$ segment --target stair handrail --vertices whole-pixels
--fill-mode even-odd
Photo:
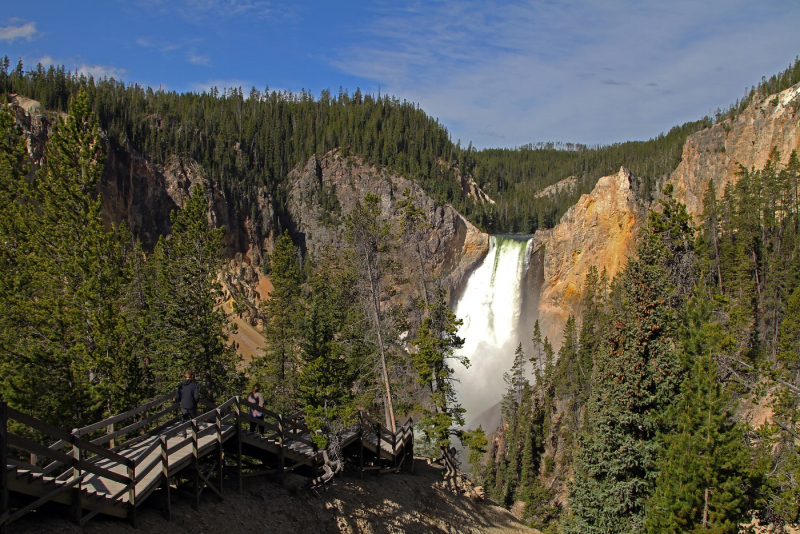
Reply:
[[[81,489],[80,484],[87,472],[122,484],[122,488],[114,495],[109,495],[102,504],[80,519],[82,525],[112,503],[120,501],[126,492],[129,496],[129,504],[133,509],[139,504],[136,499],[136,484],[144,479],[157,465],[162,465],[162,475],[169,476],[169,455],[191,443],[195,455],[199,448],[199,440],[208,434],[216,433],[216,444],[222,444],[223,432],[222,425],[236,419],[236,431],[241,432],[241,424],[247,420],[277,432],[282,467],[288,443],[295,441],[311,446],[315,458],[321,454],[312,439],[314,433],[305,423],[305,414],[301,411],[288,415],[279,414],[236,395],[218,405],[205,400],[200,404],[211,409],[188,422],[175,424],[178,418],[174,417],[140,436],[126,440],[123,444],[114,447],[114,441],[160,420],[176,410],[179,406],[174,401],[174,394],[170,393],[147,402],[140,406],[70,432],[50,425],[0,402],[0,460],[4,466],[8,464],[8,447],[16,448],[54,461],[38,471],[43,475],[52,471],[61,465],[71,467],[71,480],[60,482]],[[376,434],[379,447],[381,439],[392,447],[392,454],[396,455],[399,447],[406,445],[409,438],[413,440],[413,420],[410,416],[394,433],[363,410],[359,410],[353,430],[363,435]],[[48,447],[8,431],[8,420],[14,420],[58,441]],[[137,452],[138,459],[129,458],[116,451],[154,435],[159,438],[143,452]],[[5,528],[9,519],[7,481],[4,475],[0,481],[0,528]],[[88,454],[105,459],[127,468],[127,476],[101,467]],[[114,425],[158,407],[157,412],[118,430],[114,430]],[[183,431],[190,431],[191,435],[168,448],[168,440]],[[276,421],[276,425],[250,415],[250,409],[255,410]],[[105,435],[90,441],[86,436],[101,429],[107,429]],[[160,448],[162,452],[148,462],[147,457]],[[64,452],[58,449],[72,445],[72,452]],[[200,427],[205,422],[211,422],[204,428]]]
[[[0,515],[4,518],[0,524],[5,529],[8,523],[32,507],[41,505],[67,489],[74,488],[80,493],[82,482],[87,472],[122,484],[123,489],[114,495],[110,495],[102,504],[80,519],[81,525],[112,503],[119,501],[126,492],[130,492],[135,486],[134,469],[135,461],[81,438],[77,430],[70,432],[48,424],[24,413],[4,405],[2,408],[4,429],[0,446],[4,449],[5,460],[3,464],[3,484],[5,489],[7,462],[7,446],[49,459],[71,468],[71,479],[62,481],[62,477],[55,479],[60,487],[19,511],[13,517],[9,513],[7,500],[0,509]],[[14,420],[31,429],[57,440],[57,444],[72,445],[72,454],[67,454],[55,448],[48,447],[25,437],[15,435],[7,430],[8,420]],[[84,453],[90,453],[127,468],[127,476],[103,467],[85,457]]]
[[[76,429],[77,434],[81,437],[106,428],[105,434],[90,441],[96,445],[108,445],[108,450],[115,451],[126,446],[130,446],[151,436],[156,435],[162,430],[175,422],[178,418],[177,414],[170,417],[173,413],[177,412],[179,406],[175,400],[175,394],[172,392],[153,399],[135,408],[111,416],[95,423]],[[119,429],[114,429],[117,424],[159,407],[162,408],[154,413]],[[135,437],[131,437],[132,434],[154,423],[160,423],[156,427]],[[118,438],[126,438],[122,444],[118,443]]]
[[[87,451],[106,459],[129,467],[133,467],[133,461],[117,453],[103,448],[87,440],[81,439],[79,434],[75,430],[71,433],[60,428],[48,424],[15,409],[7,407],[9,419],[19,422],[48,436],[71,444],[82,451]],[[37,451],[26,451],[53,459],[55,455],[62,455],[66,458],[66,454],[55,450],[23,437],[7,432],[8,442],[13,447],[20,448],[26,443]],[[83,461],[73,457],[68,460],[73,465]],[[97,466],[97,469],[106,470]],[[18,443],[19,447],[13,444]]]

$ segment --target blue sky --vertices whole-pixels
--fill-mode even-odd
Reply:
[[[800,52],[800,3],[795,0],[616,1],[606,0],[529,1],[473,0],[347,2],[243,0],[119,0],[65,2],[29,0],[6,6],[0,19],[0,55],[23,59],[25,66],[63,64],[71,69],[177,91],[198,91],[214,86],[300,91],[344,88],[387,93],[416,103],[447,126],[454,139],[480,147],[511,146],[540,141],[603,143],[650,138],[674,125],[702,117],[741,98],[746,87],[787,67]]]

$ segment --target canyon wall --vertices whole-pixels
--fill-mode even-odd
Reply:
[[[196,182],[206,183],[210,222],[227,229],[225,245],[229,264],[223,277],[230,296],[248,304],[242,321],[258,327],[257,303],[268,291],[263,275],[264,254],[270,253],[277,236],[287,227],[304,252],[313,256],[326,247],[340,248],[344,238],[343,218],[367,192],[379,196],[383,215],[397,223],[400,217],[397,203],[406,187],[430,224],[420,235],[419,243],[428,279],[438,278],[453,297],[488,250],[488,239],[450,206],[438,206],[415,183],[335,152],[312,158],[291,171],[287,205],[279,217],[266,190],[259,193],[248,214],[237,211],[198,163],[173,157],[163,165],[155,165],[129,146],[115,146],[106,139],[108,157],[99,191],[103,196],[104,216],[108,223],[126,221],[147,247],[152,247],[160,236],[171,233],[169,212],[182,204]],[[535,233],[526,284],[525,314],[540,318],[544,332],[557,347],[568,315],[580,315],[580,297],[586,272],[594,265],[611,279],[625,264],[633,249],[636,231],[645,219],[647,205],[637,196],[630,172],[624,170],[599,180],[594,190],[569,209],[555,228]],[[736,180],[739,166],[762,168],[774,147],[780,151],[783,163],[800,144],[800,85],[776,95],[755,100],[743,113],[690,136],[685,143],[680,164],[665,182],[673,185],[674,195],[697,218],[702,210],[702,199],[712,178],[719,193]],[[44,145],[57,115],[42,109],[39,103],[17,95],[10,100],[26,137],[32,164],[31,177],[42,160]],[[409,242],[400,257],[407,272],[418,266]]]
[[[576,205],[572,206],[553,229],[539,230],[534,236],[532,264],[540,263],[541,277],[541,288],[538,303],[538,317],[543,332],[558,349],[562,341],[563,328],[569,316],[580,313],[580,301],[584,278],[593,265],[601,273],[604,269],[609,280],[624,267],[627,257],[633,251],[635,232],[646,216],[646,206],[638,199],[633,186],[633,177],[628,169],[622,168],[617,174],[603,177],[599,180],[591,193],[583,195]]]
[[[109,226],[125,221],[148,250],[162,237],[171,233],[170,212],[182,206],[196,184],[205,183],[209,220],[214,226],[226,228],[225,247],[228,265],[221,275],[230,307],[235,299],[244,311],[236,319],[242,334],[236,340],[247,357],[254,354],[263,341],[258,338],[260,327],[258,304],[270,291],[269,281],[263,275],[265,255],[271,253],[278,235],[287,228],[305,256],[313,256],[327,247],[340,251],[344,244],[344,218],[367,193],[380,196],[382,213],[398,229],[401,216],[397,203],[406,188],[427,217],[427,226],[417,234],[427,281],[438,280],[451,296],[487,251],[490,240],[449,205],[438,205],[417,185],[409,180],[365,164],[357,158],[343,158],[334,151],[319,158],[313,156],[289,174],[288,204],[276,215],[275,203],[264,188],[256,193],[254,204],[244,213],[227,200],[225,193],[197,162],[172,156],[164,165],[151,162],[131,146],[119,146],[104,136],[107,157],[98,192],[102,195],[104,220]],[[60,114],[44,110],[39,102],[11,94],[10,103],[25,137],[32,164],[29,179],[33,180],[43,161],[45,144]],[[414,243],[402,242],[397,257],[405,278],[420,265]],[[462,178],[462,188],[474,186]],[[492,199],[475,197],[490,203]]]
[[[467,275],[488,250],[488,235],[482,233],[449,205],[438,205],[414,182],[363,163],[354,157],[344,158],[334,151],[321,158],[312,157],[302,169],[296,168],[290,175],[291,187],[288,210],[292,215],[293,232],[304,249],[313,257],[328,247],[338,248],[345,239],[344,217],[368,194],[379,196],[382,215],[394,224],[397,233],[402,216],[398,204],[407,189],[414,202],[425,214],[427,225],[417,236],[427,280],[439,279],[450,294],[455,292]],[[399,257],[407,275],[418,266],[415,243],[402,242]],[[334,212],[323,207],[325,195],[335,197],[337,208]]]
[[[561,345],[563,328],[569,315],[579,315],[583,281],[590,267],[595,265],[599,271],[606,269],[609,280],[625,266],[628,256],[633,252],[636,232],[645,219],[648,206],[637,196],[630,172],[622,168],[618,174],[601,178],[592,192],[583,196],[563,217],[553,229],[536,231],[533,247],[543,272],[538,312],[543,331],[557,347]],[[710,179],[714,180],[719,196],[728,183],[735,183],[740,166],[762,168],[774,148],[780,152],[782,165],[788,160],[792,151],[800,149],[800,84],[775,95],[757,99],[739,115],[689,136],[684,146],[680,164],[663,183],[673,184],[675,198],[686,205],[689,213],[699,222],[703,201]],[[659,188],[652,207],[658,209]]]
[[[714,180],[718,196],[722,194],[726,185],[736,181],[739,167],[762,169],[772,151],[775,147],[781,153],[781,163],[785,163],[793,150],[800,148],[800,84],[778,94],[755,100],[737,117],[723,121],[707,129],[691,135],[684,145],[681,162],[666,182],[674,185],[674,198],[687,205],[687,211],[696,217],[702,213],[703,198],[710,180]]]

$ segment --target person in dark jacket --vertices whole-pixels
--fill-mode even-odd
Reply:
[[[256,383],[247,398],[247,401],[260,407],[264,407],[264,398],[260,390],[260,384]],[[250,432],[255,432],[257,426],[260,434],[265,434],[265,428],[263,424],[258,424],[252,421],[250,423]],[[263,413],[254,409],[250,409],[251,416],[261,420],[263,422],[264,417]]]
[[[199,398],[199,388],[196,382],[194,382],[194,376],[192,371],[188,370],[185,373],[185,379],[179,384],[176,399],[180,405],[183,422],[189,421],[197,416],[197,410]]]

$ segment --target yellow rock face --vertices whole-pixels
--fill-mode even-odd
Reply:
[[[636,226],[644,219],[645,209],[638,201],[631,185],[631,172],[622,167],[619,173],[601,178],[591,193],[582,196],[578,203],[567,211],[557,226],[550,230],[538,231],[534,237],[534,251],[543,247],[544,261],[544,281],[539,302],[539,320],[543,332],[557,348],[561,344],[563,328],[569,316],[580,313],[579,305],[585,277],[591,266],[596,266],[599,272],[606,270],[609,280],[623,267],[632,251]]]
[[[724,121],[689,137],[684,146],[681,163],[672,174],[668,182],[673,185],[675,198],[686,205],[688,212],[696,217],[701,216],[703,199],[710,180],[714,178],[717,194],[721,195],[727,183],[735,183],[740,166],[759,169],[765,165],[773,148],[777,148],[781,155],[781,163],[785,163],[793,150],[800,148],[800,86],[795,86],[777,94],[752,103],[738,118]]]
[[[539,319],[543,332],[557,348],[562,342],[563,328],[569,315],[579,315],[581,295],[586,274],[593,264],[601,272],[605,268],[609,281],[625,266],[628,256],[634,252],[635,233],[646,215],[646,207],[637,198],[631,187],[630,172],[623,168],[617,174],[600,179],[591,194],[585,195],[562,218],[559,224],[551,230],[538,231],[534,237],[534,250],[539,249],[543,260],[543,282],[538,307]],[[686,205],[688,212],[698,220],[702,213],[703,198],[710,180],[714,180],[719,196],[728,183],[735,183],[740,167],[762,169],[774,148],[780,152],[782,165],[787,162],[793,150],[800,150],[800,84],[779,93],[754,102],[741,115],[689,136],[683,149],[681,162],[666,182],[673,185],[675,198]]]

